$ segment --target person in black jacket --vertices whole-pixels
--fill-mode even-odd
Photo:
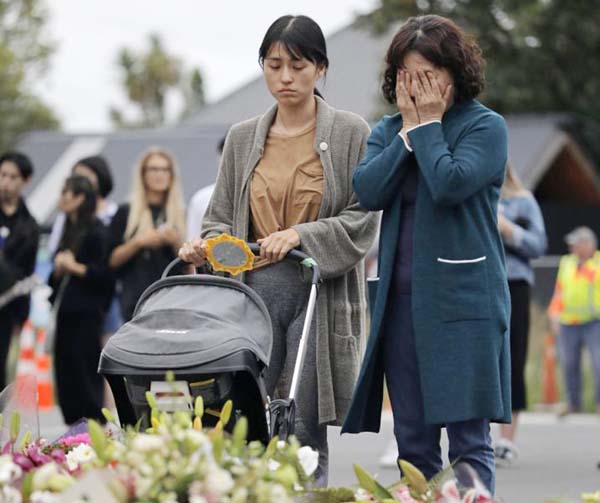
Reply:
[[[0,294],[7,293],[18,282],[31,275],[34,270],[39,241],[39,228],[35,220],[31,215],[22,197],[22,192],[33,174],[33,164],[23,153],[10,152],[0,156]],[[0,391],[6,386],[6,364],[12,333],[18,333],[29,312],[29,295],[22,295],[0,307]]]
[[[176,164],[173,156],[163,149],[153,148],[143,154],[134,172],[134,181],[130,201],[119,208],[110,225],[110,267],[116,272],[123,319],[128,322],[133,315],[134,309],[139,298],[145,289],[160,277],[164,269],[177,255],[185,230],[185,211]]]
[[[96,192],[88,179],[80,176],[72,176],[66,180],[59,203],[59,209],[66,214],[66,222],[54,260],[54,266],[49,282],[53,290],[52,300],[59,304],[57,314],[54,365],[59,404],[65,421],[69,425],[84,417],[102,420],[101,410],[103,403],[103,382],[97,371],[101,347],[102,328],[110,279],[106,274],[107,266],[107,242],[104,225],[95,217],[96,203]]]

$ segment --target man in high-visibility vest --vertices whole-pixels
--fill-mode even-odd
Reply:
[[[560,359],[563,369],[569,407],[563,412],[578,412],[581,408],[581,356],[584,345],[590,350],[595,379],[595,400],[598,411],[600,412],[600,254],[595,233],[587,227],[578,227],[565,237],[571,253],[562,257],[560,262],[554,294],[549,309],[550,320],[554,331],[558,336],[558,346]]]

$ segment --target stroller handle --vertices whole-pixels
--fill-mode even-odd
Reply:
[[[316,261],[304,253],[294,249],[287,254],[284,260],[288,260],[296,262],[303,266],[312,270],[312,275],[311,284],[318,285],[320,281],[321,277],[320,269]],[[166,278],[175,267],[184,261],[178,257],[169,263],[162,274],[161,278]],[[250,250],[256,255],[260,255],[260,245],[253,243],[248,243]]]

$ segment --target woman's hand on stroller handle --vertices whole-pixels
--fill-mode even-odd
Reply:
[[[290,251],[296,248],[300,245],[300,237],[298,233],[295,229],[288,229],[276,232],[263,239],[258,239],[257,242],[260,246],[260,257],[267,260],[272,263],[284,260]]]
[[[184,242],[180,249],[179,248],[178,256],[182,261],[197,267],[204,265],[206,261],[206,241],[199,237],[188,241]]]

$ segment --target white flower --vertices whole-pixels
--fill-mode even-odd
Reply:
[[[12,462],[12,459],[10,455],[0,456],[0,484],[9,484],[14,481],[18,479],[22,476],[22,470],[19,466]]]
[[[36,491],[31,494],[30,499],[30,503],[61,503],[61,498],[60,494],[53,493],[48,491]]]
[[[269,471],[276,471],[281,465],[280,463],[273,459],[269,459],[268,462],[268,467]]]
[[[13,487],[9,486],[5,486],[0,493],[0,501],[4,503],[22,503],[22,497],[20,491]]]
[[[209,470],[205,478],[205,488],[212,493],[216,493],[219,495],[225,495],[234,488],[234,482],[229,472],[216,467]]]
[[[32,484],[34,491],[44,491],[49,488],[51,479],[57,475],[59,475],[59,471],[58,467],[59,466],[52,462],[44,465],[38,469],[34,472]]]
[[[97,458],[95,451],[89,445],[85,444],[80,444],[69,452],[66,456],[67,462],[68,467],[70,471],[76,470],[81,464],[89,462]]]
[[[164,440],[160,436],[156,435],[144,434],[140,433],[134,437],[132,445],[134,450],[141,452],[149,452],[155,450],[161,450],[164,446]]]
[[[208,503],[205,497],[199,495],[189,496],[189,503]]]
[[[299,449],[297,454],[299,462],[306,476],[311,476],[315,472],[318,467],[319,453],[308,446],[304,446]]]

